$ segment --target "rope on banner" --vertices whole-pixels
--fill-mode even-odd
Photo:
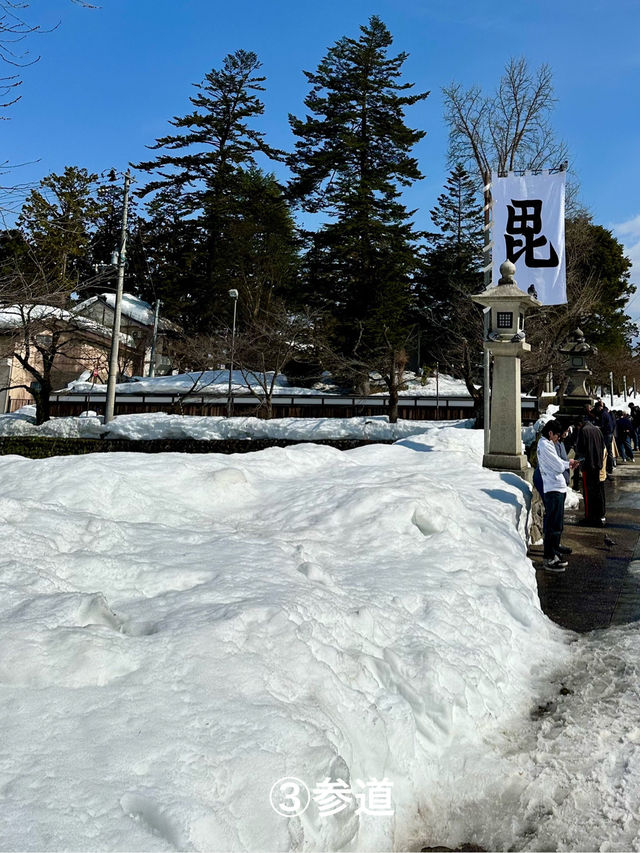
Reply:
[[[527,175],[556,174],[568,170],[568,160],[558,166],[547,169],[546,168],[532,169],[516,169],[505,171],[497,171],[496,173],[498,177],[507,177],[510,175],[523,176]],[[487,186],[485,186],[485,193],[491,187],[491,183]]]

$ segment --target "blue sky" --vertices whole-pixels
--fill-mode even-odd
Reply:
[[[447,176],[447,130],[442,117],[441,87],[453,81],[493,90],[510,56],[525,56],[533,67],[545,62],[552,66],[557,99],[553,126],[567,143],[583,200],[597,223],[613,228],[635,264],[634,280],[640,285],[640,2],[633,0],[534,0],[528,2],[464,0],[447,4],[437,0],[329,0],[316,4],[277,0],[241,0],[237,3],[191,0],[100,0],[100,9],[85,9],[66,0],[34,0],[27,19],[57,30],[33,37],[23,46],[42,59],[23,70],[22,100],[8,111],[11,120],[3,122],[3,162],[28,164],[4,176],[5,185],[33,181],[73,164],[97,171],[148,158],[146,146],[168,130],[168,118],[186,112],[193,85],[237,47],[257,52],[267,79],[262,127],[270,144],[287,149],[293,144],[286,115],[303,113],[303,99],[308,89],[302,69],[313,70],[330,45],[343,35],[355,35],[372,13],[380,16],[394,36],[393,50],[409,52],[405,78],[432,95],[410,111],[408,123],[428,133],[415,151],[426,179],[413,188],[407,201],[416,209],[417,226],[430,227],[429,212]],[[635,296],[631,312],[640,321],[640,295]]]

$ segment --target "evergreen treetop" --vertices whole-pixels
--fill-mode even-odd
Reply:
[[[259,74],[261,64],[254,52],[239,50],[225,56],[221,70],[212,69],[200,84],[195,84],[199,94],[189,98],[195,109],[182,117],[174,117],[170,123],[179,131],[157,139],[151,150],[163,150],[155,159],[140,163],[135,167],[143,171],[158,173],[158,177],[146,185],[141,195],[171,186],[183,189],[185,206],[195,211],[206,204],[207,195],[222,192],[226,182],[240,169],[255,166],[255,154],[261,152],[271,159],[280,159],[283,153],[266,145],[263,133],[252,126],[251,121],[265,112],[259,93],[264,92],[265,77]]]
[[[24,234],[31,248],[34,260],[46,270],[50,281],[63,290],[70,290],[90,272],[89,251],[92,227],[99,213],[99,206],[95,197],[97,176],[80,167],[66,166],[62,176],[52,173],[40,181],[39,187],[31,190],[22,208],[18,221],[18,226]]]
[[[407,338],[411,298],[410,283],[417,261],[415,244],[419,236],[410,219],[412,215],[400,201],[401,189],[422,178],[416,159],[411,154],[412,147],[426,134],[405,124],[405,109],[427,98],[428,92],[410,94],[413,84],[400,81],[407,53],[389,56],[392,36],[380,18],[372,16],[358,38],[342,37],[328,51],[315,72],[305,72],[312,89],[305,100],[308,113],[304,120],[290,115],[290,124],[297,141],[288,163],[294,175],[289,192],[305,211],[323,213],[329,218],[312,237],[306,263],[313,296],[329,307],[336,319],[336,339],[345,353],[357,347],[386,355]]]
[[[430,234],[432,241],[438,244],[443,243],[452,244],[460,248],[464,246],[474,247],[481,250],[483,233],[482,228],[482,207],[478,198],[478,187],[463,165],[459,163],[451,170],[443,191],[438,197],[436,206],[430,211],[432,221],[440,230],[441,234]]]
[[[422,178],[416,159],[409,155],[412,148],[426,133],[409,128],[404,121],[404,108],[425,99],[429,92],[407,94],[414,84],[400,82],[402,67],[407,58],[406,52],[390,58],[387,53],[393,39],[383,22],[373,15],[358,40],[343,36],[327,53],[315,72],[304,72],[312,88],[304,103],[310,113],[303,121],[290,114],[290,124],[297,139],[294,152],[287,160],[295,176],[289,189],[307,211],[323,210],[335,215],[365,211],[387,221],[404,216],[404,207],[393,204],[399,195],[398,185],[407,186]]]

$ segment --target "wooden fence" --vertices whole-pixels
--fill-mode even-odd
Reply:
[[[389,398],[385,395],[363,397],[328,395],[279,395],[272,398],[273,417],[343,418],[388,414]],[[115,415],[155,412],[173,412],[187,415],[224,416],[227,411],[227,398],[213,395],[193,395],[183,398],[178,395],[140,394],[121,394],[116,396],[114,411]],[[453,396],[429,397],[420,396],[416,397],[402,396],[399,401],[399,418],[411,420],[453,420],[473,417],[473,401],[468,397]],[[52,416],[73,416],[89,410],[104,414],[105,394],[60,395],[50,397]],[[263,410],[255,396],[233,396],[234,416],[260,415]],[[524,398],[522,402],[522,419],[524,423],[533,423],[538,417],[537,400]]]

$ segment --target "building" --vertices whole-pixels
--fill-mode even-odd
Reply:
[[[82,302],[70,310],[44,304],[12,305],[0,308],[0,413],[10,412],[34,402],[30,389],[37,385],[37,380],[25,365],[30,365],[40,372],[47,366],[50,376],[52,390],[62,388],[80,377],[99,383],[107,382],[115,300],[114,294],[103,294]],[[154,333],[154,311],[148,304],[126,293],[123,300],[119,355],[120,376],[149,375]],[[167,335],[175,336],[179,331],[178,326],[159,318],[154,362],[156,375],[170,373],[172,363],[165,353]]]
[[[121,313],[121,333],[131,339],[136,354],[121,372],[130,376],[136,375],[143,376],[151,375],[151,364],[154,340],[155,311],[148,303],[130,294],[124,293],[122,298]],[[75,307],[74,312],[77,316],[84,316],[109,329],[113,328],[115,299],[115,293],[104,293],[86,300]],[[171,372],[172,362],[167,353],[167,341],[181,332],[181,327],[159,316],[156,334],[153,375],[166,375]]]

